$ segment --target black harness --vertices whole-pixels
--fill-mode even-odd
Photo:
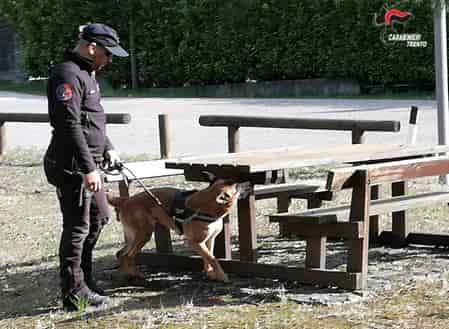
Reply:
[[[179,229],[182,236],[183,232],[182,224],[187,223],[193,220],[204,221],[202,222],[212,223],[218,220],[220,218],[213,217],[197,210],[188,208],[185,206],[185,202],[188,197],[198,190],[192,190],[190,191],[180,191],[176,192],[173,202],[170,208],[170,214],[174,219],[176,225]]]

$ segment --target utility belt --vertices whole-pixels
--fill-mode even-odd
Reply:
[[[79,169],[74,160],[69,168],[63,168],[50,156],[47,153],[44,157],[44,169],[47,179],[50,184],[54,186],[59,187],[63,185],[75,183],[82,181],[82,174]],[[103,171],[104,164],[103,166],[104,157],[95,157],[94,160],[96,168]]]

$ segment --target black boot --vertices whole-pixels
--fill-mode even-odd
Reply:
[[[93,279],[92,275],[88,275],[90,276],[85,276],[85,282],[89,289],[96,293],[100,295],[104,295],[105,293],[104,289],[100,287],[97,285],[97,281],[94,279]]]
[[[63,308],[67,311],[81,311],[87,306],[94,306],[98,307],[109,303],[110,299],[108,297],[100,295],[86,287],[76,292],[70,293],[63,296]]]

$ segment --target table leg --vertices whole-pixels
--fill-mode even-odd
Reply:
[[[256,221],[255,198],[253,191],[246,198],[238,200],[238,221],[239,237],[240,259],[242,261],[257,262],[257,250],[256,227]]]
[[[305,262],[306,268],[318,268],[325,269],[326,265],[326,247],[327,237],[323,236],[317,237],[310,237],[306,239],[306,257]],[[307,209],[320,208],[322,205],[322,199],[312,197],[307,200]]]
[[[402,247],[407,244],[406,239],[409,233],[409,229],[408,227],[406,211],[392,212],[392,226],[393,240],[392,245],[398,247]],[[407,194],[407,182],[396,182],[392,184],[392,196],[399,196]]]
[[[229,216],[226,216],[223,220],[223,228],[222,232],[218,235],[215,241],[215,246],[214,255],[218,258],[232,259],[231,250],[231,227],[230,223]]]
[[[370,216],[369,222],[370,228],[370,243],[375,244],[378,242],[379,236],[379,215],[372,215],[374,216]],[[375,185],[371,186],[371,200],[378,200],[379,198],[379,185]]]

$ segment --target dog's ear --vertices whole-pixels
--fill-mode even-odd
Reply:
[[[206,178],[208,182],[213,183],[217,178],[215,174],[211,172],[207,171],[202,171],[201,174]]]

